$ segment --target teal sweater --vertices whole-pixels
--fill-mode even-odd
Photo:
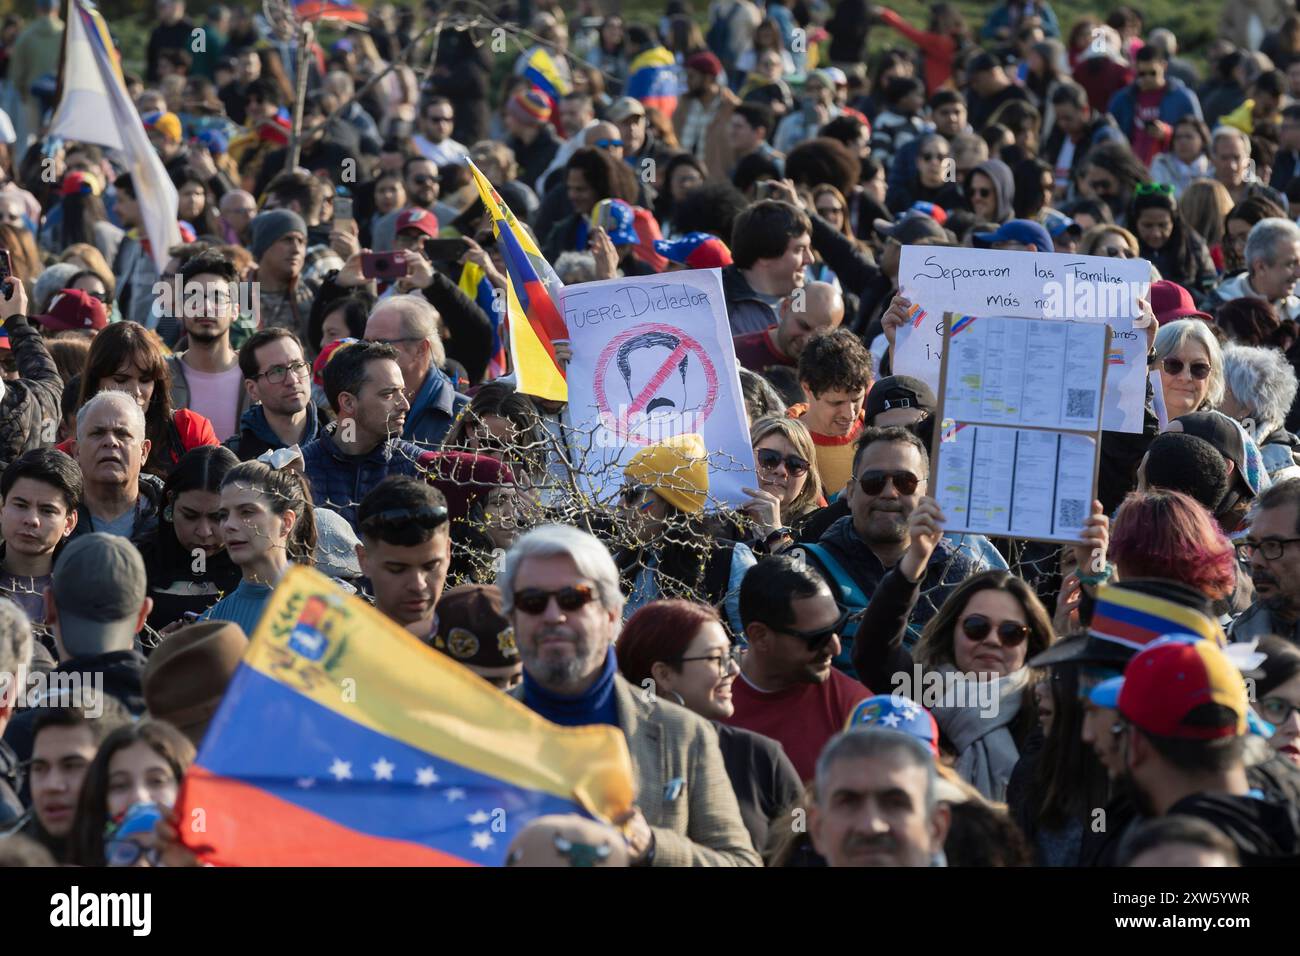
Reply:
[[[255,632],[263,610],[271,595],[273,590],[269,585],[251,583],[242,579],[238,586],[234,590],[211,607],[202,615],[201,620],[225,620],[238,624],[250,638]]]

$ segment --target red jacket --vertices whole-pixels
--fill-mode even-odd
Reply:
[[[955,57],[958,50],[956,41],[949,35],[928,32],[914,27],[892,10],[881,7],[878,11],[881,22],[893,28],[920,47],[924,55],[924,75],[928,97],[948,83],[952,76]]]

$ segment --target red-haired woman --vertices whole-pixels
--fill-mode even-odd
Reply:
[[[779,744],[763,735],[718,723],[734,712],[730,687],[740,674],[738,648],[733,648],[716,610],[707,605],[680,599],[656,600],[638,609],[627,621],[616,644],[616,655],[621,673],[630,682],[689,709],[713,722],[718,732],[720,749],[747,829],[761,854],[767,842],[769,823],[782,815],[801,794],[802,786],[796,770]]]
[[[1111,527],[1108,554],[1120,580],[1136,578],[1162,578],[1184,583],[1217,602],[1226,599],[1237,585],[1237,565],[1233,545],[1207,510],[1188,495],[1167,489],[1131,493],[1118,510]]]

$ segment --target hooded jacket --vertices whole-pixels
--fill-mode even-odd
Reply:
[[[1166,87],[1160,102],[1158,116],[1160,121],[1171,126],[1188,114],[1202,119],[1201,105],[1195,93],[1175,77],[1166,77]],[[1136,84],[1129,84],[1117,92],[1111,99],[1108,110],[1114,118],[1119,130],[1127,136],[1131,136],[1137,107],[1138,93]]]
[[[242,461],[253,460],[268,451],[277,450],[287,446],[274,431],[267,419],[264,407],[260,403],[247,409],[241,416],[239,432],[225,443]],[[306,419],[303,433],[297,444],[302,448],[318,436],[321,424],[316,405],[309,401],[305,407]]]
[[[1243,866],[1259,866],[1300,865],[1300,808],[1293,803],[1255,796],[1203,793],[1184,798],[1169,808],[1169,813],[1197,817],[1211,824],[1228,836],[1236,846]]]
[[[1014,177],[1010,167],[999,159],[991,159],[978,164],[966,176],[966,190],[969,202],[970,184],[975,173],[982,173],[992,181],[996,195],[996,222],[1000,224],[1013,217]]]

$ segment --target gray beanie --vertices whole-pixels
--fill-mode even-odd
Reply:
[[[255,260],[260,260],[267,250],[277,241],[289,233],[300,232],[306,239],[307,227],[301,216],[291,210],[285,209],[277,209],[261,213],[252,220],[250,225],[251,237],[250,250]]]

